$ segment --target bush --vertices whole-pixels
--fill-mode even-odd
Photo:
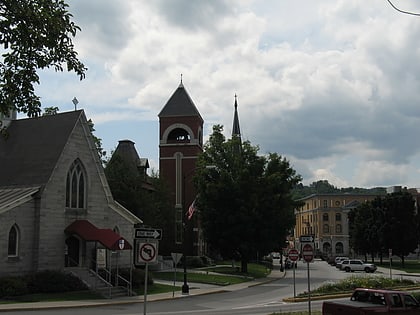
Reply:
[[[187,256],[187,260],[186,263],[188,267],[195,268],[205,267],[206,266],[203,261],[201,257],[197,256]]]
[[[138,288],[144,286],[145,275],[145,271],[142,269],[138,268],[132,270],[132,284],[133,288]],[[119,274],[124,278],[129,281],[130,277],[130,271],[128,268],[124,268],[119,270]],[[149,271],[148,274],[148,282],[147,280],[148,285],[153,285],[154,281],[153,279],[152,272]]]
[[[39,271],[41,272],[32,273],[24,276],[8,277],[0,279],[0,297],[15,296],[38,293],[53,293],[83,290],[87,290],[87,286],[79,279],[74,275],[58,271]]]
[[[22,277],[8,277],[0,279],[0,298],[23,295],[28,293],[28,289],[26,283]]]
[[[72,274],[66,273],[59,271],[55,271],[50,270],[46,271],[42,271],[32,274],[27,277],[29,291],[32,293],[41,293],[64,292],[82,290],[87,289],[87,286],[78,278]]]

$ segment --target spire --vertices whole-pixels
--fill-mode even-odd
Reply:
[[[233,126],[232,129],[232,139],[233,137],[237,137],[241,138],[241,134],[240,129],[239,120],[237,108],[237,95],[235,94],[234,112]]]

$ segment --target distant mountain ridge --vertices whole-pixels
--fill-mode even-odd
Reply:
[[[308,187],[302,184],[298,184],[292,191],[294,199],[298,199],[314,194],[329,194],[340,193],[363,194],[386,195],[386,187],[362,188],[356,187],[338,188],[332,185],[326,180],[320,180],[312,183]]]

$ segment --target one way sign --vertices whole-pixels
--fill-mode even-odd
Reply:
[[[161,240],[162,236],[162,229],[154,229],[142,228],[139,228],[135,229],[135,238],[138,239],[150,239]]]
[[[300,240],[301,243],[313,243],[314,241],[314,236],[312,235],[301,235],[299,240]]]

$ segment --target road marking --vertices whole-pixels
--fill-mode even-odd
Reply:
[[[273,301],[264,303],[256,304],[255,304],[243,306],[232,308],[233,309],[246,309],[250,308],[267,307],[278,306],[287,304],[286,302],[280,301]]]

